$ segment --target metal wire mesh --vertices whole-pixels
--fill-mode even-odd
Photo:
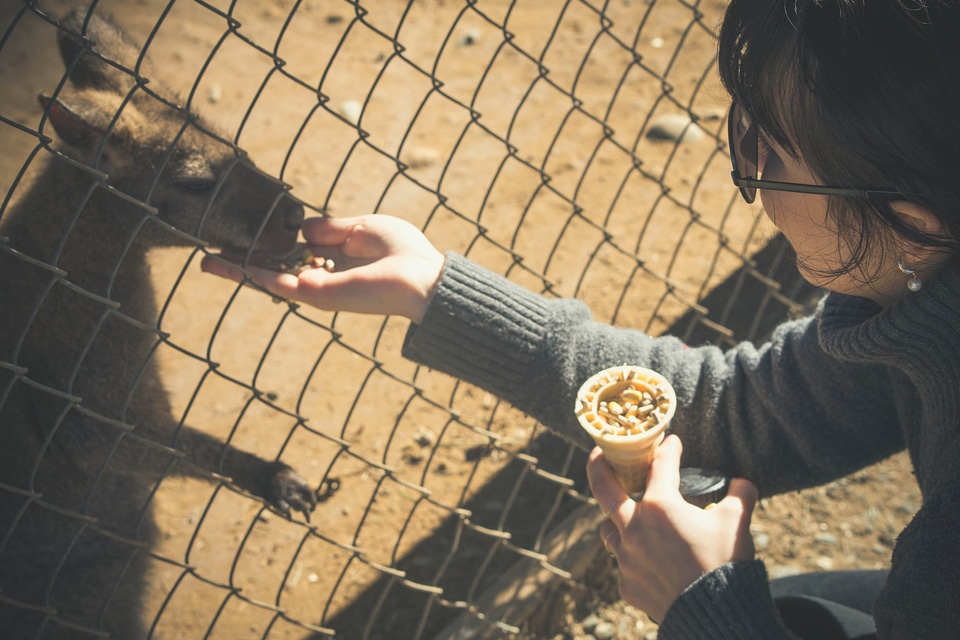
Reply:
[[[2,10],[0,122],[4,331],[0,360],[0,435],[5,467],[0,478],[0,568],[22,555],[40,587],[23,589],[9,574],[0,587],[0,621],[30,619],[9,637],[116,637],[120,627],[158,638],[426,638],[443,632],[459,618],[507,635],[522,623],[483,609],[483,593],[524,559],[576,586],[577,572],[544,551],[552,530],[590,500],[583,476],[584,453],[487,393],[401,359],[405,326],[399,319],[325,313],[285,302],[199,274],[216,208],[237,175],[269,192],[253,239],[267,235],[265,219],[292,196],[315,215],[394,214],[416,223],[434,241],[547,296],[577,296],[589,304],[599,320],[700,343],[755,338],[808,302],[809,295],[759,209],[742,204],[731,186],[723,123],[725,101],[714,67],[714,30],[725,4],[717,0],[566,0],[292,1],[104,0],[90,10],[113,18],[138,43],[128,56],[112,56],[86,41],[123,81],[105,130],[124,133],[124,119],[145,99],[180,124],[174,134],[137,168],[146,186],[124,189],[107,168],[125,171],[108,137],[88,157],[61,151],[50,104],[36,105],[36,93],[67,96],[76,59],[60,61],[56,41],[66,2],[7,3]],[[194,139],[227,150],[227,168],[207,179],[215,193],[189,226],[169,222],[163,182]],[[287,464],[305,478],[319,502],[310,519],[280,516],[235,473],[256,465],[236,450]],[[37,201],[61,210],[60,225],[18,234]],[[48,165],[70,165],[83,176],[79,190],[46,183]],[[89,279],[70,266],[77,245],[94,246],[98,262]],[[104,233],[98,210],[123,211],[122,235]],[[118,293],[129,278],[152,303],[132,303]],[[108,348],[124,334],[145,348],[133,355]],[[144,117],[132,135],[149,137],[157,119]],[[192,443],[224,442],[203,458]],[[49,252],[27,240],[47,236]]]

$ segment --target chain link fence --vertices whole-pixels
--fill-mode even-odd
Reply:
[[[758,208],[742,203],[729,180],[724,97],[715,68],[715,30],[725,4],[718,0],[369,0],[102,0],[76,28],[59,22],[73,6],[64,2],[5,2],[0,25],[0,162],[3,350],[0,354],[0,504],[2,508],[0,618],[9,637],[123,637],[115,629],[131,629],[154,638],[468,638],[533,633],[560,591],[585,594],[601,548],[594,537],[598,513],[584,481],[585,454],[491,395],[399,357],[406,323],[398,319],[319,312],[199,273],[231,174],[267,193],[251,241],[272,234],[265,218],[305,207],[308,215],[391,214],[412,221],[432,240],[547,296],[577,296],[589,304],[599,320],[700,343],[760,337],[778,321],[808,306],[813,293],[794,273],[791,256]],[[282,516],[255,476],[278,460],[297,472],[318,502],[311,515]],[[180,171],[204,203],[192,228],[167,219],[166,176]],[[113,93],[95,145],[81,106],[56,112],[79,89],[92,104]],[[97,41],[95,17],[110,15],[134,44],[114,55]],[[83,55],[61,59],[56,33],[72,30]],[[120,293],[129,278],[152,303],[134,307]],[[214,144],[227,164],[183,160]],[[79,58],[104,64],[109,83],[92,80]],[[51,164],[80,173],[75,182],[49,182]],[[81,253],[97,266],[87,279],[69,261]],[[219,444],[206,459],[191,450],[193,428],[204,447]],[[179,123],[169,139],[151,132],[165,118]],[[153,157],[122,153],[147,137]],[[63,210],[59,216],[36,214],[37,202]],[[62,151],[65,136],[74,148],[88,144],[87,155]],[[22,567],[32,577],[27,587],[9,567]],[[127,339],[147,348],[118,354]],[[247,193],[233,210],[258,199]]]

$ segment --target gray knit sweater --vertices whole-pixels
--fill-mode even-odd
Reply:
[[[403,355],[478,385],[504,399],[585,448],[593,445],[574,419],[575,393],[583,380],[602,368],[631,362],[658,370],[674,383],[680,402],[671,429],[684,440],[684,465],[717,468],[755,482],[762,496],[824,484],[907,448],[923,495],[923,506],[896,542],[889,579],[874,609],[880,639],[960,639],[960,271],[949,270],[886,310],[868,300],[830,293],[811,317],[783,324],[762,347],[746,343],[727,351],[711,346],[689,348],[673,337],[652,338],[642,333],[594,322],[587,306],[575,300],[549,300],[449,252],[444,270],[421,325],[410,326]],[[701,577],[682,594],[666,615],[659,632],[661,640],[792,638],[778,619],[761,561],[731,563]]]

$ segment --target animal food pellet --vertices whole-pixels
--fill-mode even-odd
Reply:
[[[598,382],[593,391],[598,394],[601,389],[620,383],[627,383],[619,392],[596,403],[595,414],[593,401],[596,395],[589,399],[582,397],[580,413],[594,414],[590,421],[600,432],[612,435],[630,435],[644,432],[657,426],[668,413],[670,406],[670,399],[665,389],[648,381],[637,378],[634,370],[615,372]]]

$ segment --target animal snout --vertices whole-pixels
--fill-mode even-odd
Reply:
[[[255,246],[256,250],[269,254],[284,254],[295,246],[304,217],[304,207],[291,197],[284,195],[277,202]]]
[[[280,210],[278,211],[279,221],[284,230],[295,234],[299,232],[301,226],[305,215],[303,206],[289,198],[284,198],[281,204]]]

